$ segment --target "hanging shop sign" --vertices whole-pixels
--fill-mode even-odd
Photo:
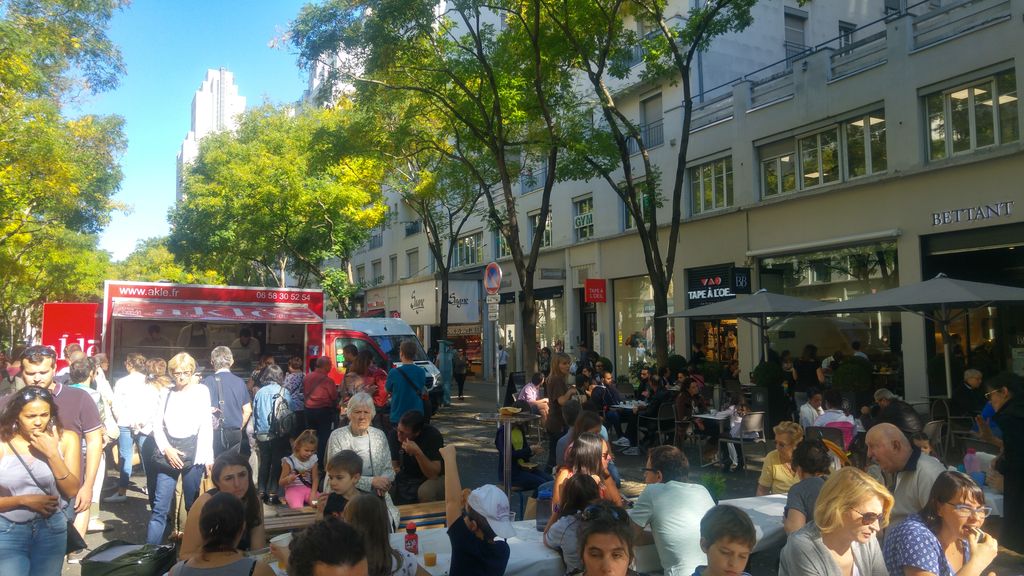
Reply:
[[[587,278],[584,284],[584,300],[588,303],[603,303],[607,302],[607,281],[604,279],[599,279]]]
[[[726,265],[706,268],[692,269],[687,272],[687,308],[693,308],[733,298],[738,294],[751,294],[751,269],[731,266]]]

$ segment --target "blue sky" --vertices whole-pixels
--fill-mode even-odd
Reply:
[[[138,240],[168,234],[166,215],[175,198],[175,157],[190,126],[192,98],[209,68],[225,67],[234,73],[236,84],[250,107],[267,100],[278,104],[299,100],[306,85],[306,76],[297,66],[295,57],[288,48],[268,48],[269,40],[281,36],[306,2],[299,0],[138,0],[113,18],[109,36],[120,47],[128,71],[116,90],[93,96],[69,114],[89,113],[120,114],[125,118],[128,147],[120,162],[125,175],[117,199],[131,207],[131,215],[117,214],[101,238],[101,246],[119,260],[131,252]]]

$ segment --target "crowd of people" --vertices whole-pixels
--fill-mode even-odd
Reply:
[[[103,500],[110,505],[125,503],[132,485],[133,453],[138,451],[151,513],[145,542],[167,543],[179,497],[187,514],[180,520],[179,559],[170,574],[271,574],[270,567],[244,553],[266,548],[265,507],[315,508],[316,522],[273,552],[292,574],[425,574],[414,554],[391,548],[387,535],[399,529],[399,505],[443,501],[452,554],[448,575],[503,574],[512,553],[507,540],[516,534],[507,494],[490,484],[463,491],[456,450],[433,423],[424,370],[414,364],[415,343],[401,344],[401,364],[386,372],[354,348],[344,350],[345,371],[340,383],[332,378],[333,360],[293,358],[283,370],[271,356],[262,356],[246,379],[231,371],[235,360],[230,346],[214,347],[205,377],[196,359],[183,351],[166,360],[128,353],[123,377],[110,385],[106,360],[68,349],[68,370],[60,373],[53,349],[36,345],[21,352],[0,409],[0,573],[58,574],[72,545],[72,531],[85,535],[100,495],[108,446],[119,474],[115,491]],[[626,409],[611,367],[556,353],[519,393],[515,407],[540,415],[548,446],[531,445],[526,426],[510,428],[512,486],[536,496],[549,490],[552,510],[543,531],[543,543],[560,554],[568,574],[633,575],[637,547],[653,544],[665,575],[713,576],[743,574],[757,543],[757,531],[744,509],[717,504],[706,486],[691,481],[684,439],[696,434],[723,448],[716,450],[723,472],[744,470],[745,419],[752,411],[743,395],[732,395],[713,411],[703,378],[691,368],[674,376],[643,368],[632,392],[637,403]],[[1022,527],[1005,521],[998,538],[983,526],[992,509],[975,477],[949,469],[932,454],[914,408],[884,388],[874,392],[875,405],[854,416],[842,396],[822,379],[819,365],[813,372],[817,386],[803,388],[791,416],[772,425],[774,448],[765,455],[754,496],[786,495],[782,522],[787,539],[779,554],[779,574],[834,576],[984,574],[1002,545],[1022,551]],[[1001,452],[991,468],[1004,478],[1004,517],[1021,510],[1024,393],[1020,378],[1007,373],[986,380],[969,370],[955,402],[975,418],[978,435],[998,443]],[[643,490],[634,501],[624,497],[614,451],[643,456]],[[846,465],[828,442],[807,432],[820,427],[839,430],[842,453],[863,446],[866,466]],[[657,422],[661,406],[674,406],[674,442],[665,443]],[[499,453],[506,448],[501,426],[494,437]],[[813,373],[796,360],[793,373]]]

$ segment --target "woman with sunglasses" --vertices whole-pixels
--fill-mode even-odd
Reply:
[[[63,510],[78,493],[81,442],[76,433],[60,428],[56,403],[49,391],[34,385],[15,392],[0,415],[0,528],[0,575],[55,576],[60,575],[67,545],[68,520]]]
[[[198,495],[200,483],[206,467],[214,462],[210,395],[208,389],[199,383],[195,360],[187,353],[182,352],[171,358],[167,364],[174,386],[162,394],[156,408],[153,426],[153,435],[157,449],[152,457],[156,473],[156,481],[152,515],[148,526],[146,543],[151,544],[161,544],[164,538],[166,527],[167,515],[174,500],[175,487],[179,476],[182,481],[182,492],[186,510],[191,508]]]
[[[577,438],[568,452],[564,465],[558,470],[555,480],[552,501],[557,510],[562,501],[562,487],[568,479],[578,474],[584,474],[593,477],[600,487],[601,497],[611,503],[617,505],[621,503],[621,495],[615,483],[608,470],[608,464],[611,460],[611,453],[610,444],[599,435],[590,433],[583,433]]]
[[[995,559],[998,549],[997,540],[980,529],[992,508],[984,505],[985,499],[982,489],[966,474],[947,471],[939,475],[932,487],[928,502],[919,514],[908,516],[906,520],[894,526],[886,535],[884,547],[884,559],[891,576],[977,576],[983,574],[986,567]]]
[[[830,476],[821,489],[814,510],[814,522],[791,534],[780,556],[779,576],[889,576],[876,535],[887,524],[894,500],[885,487],[865,473],[853,467],[844,467]]]

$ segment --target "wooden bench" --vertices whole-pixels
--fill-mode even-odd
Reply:
[[[400,518],[399,523],[399,531],[404,530],[404,527],[410,522],[415,523],[418,530],[438,528],[442,528],[446,527],[446,505],[445,501],[437,501],[424,503],[402,505],[398,506]]]
[[[314,523],[316,514],[314,507],[305,507],[300,509],[279,509],[275,515],[264,518],[264,528],[267,534],[275,534],[300,530]]]

